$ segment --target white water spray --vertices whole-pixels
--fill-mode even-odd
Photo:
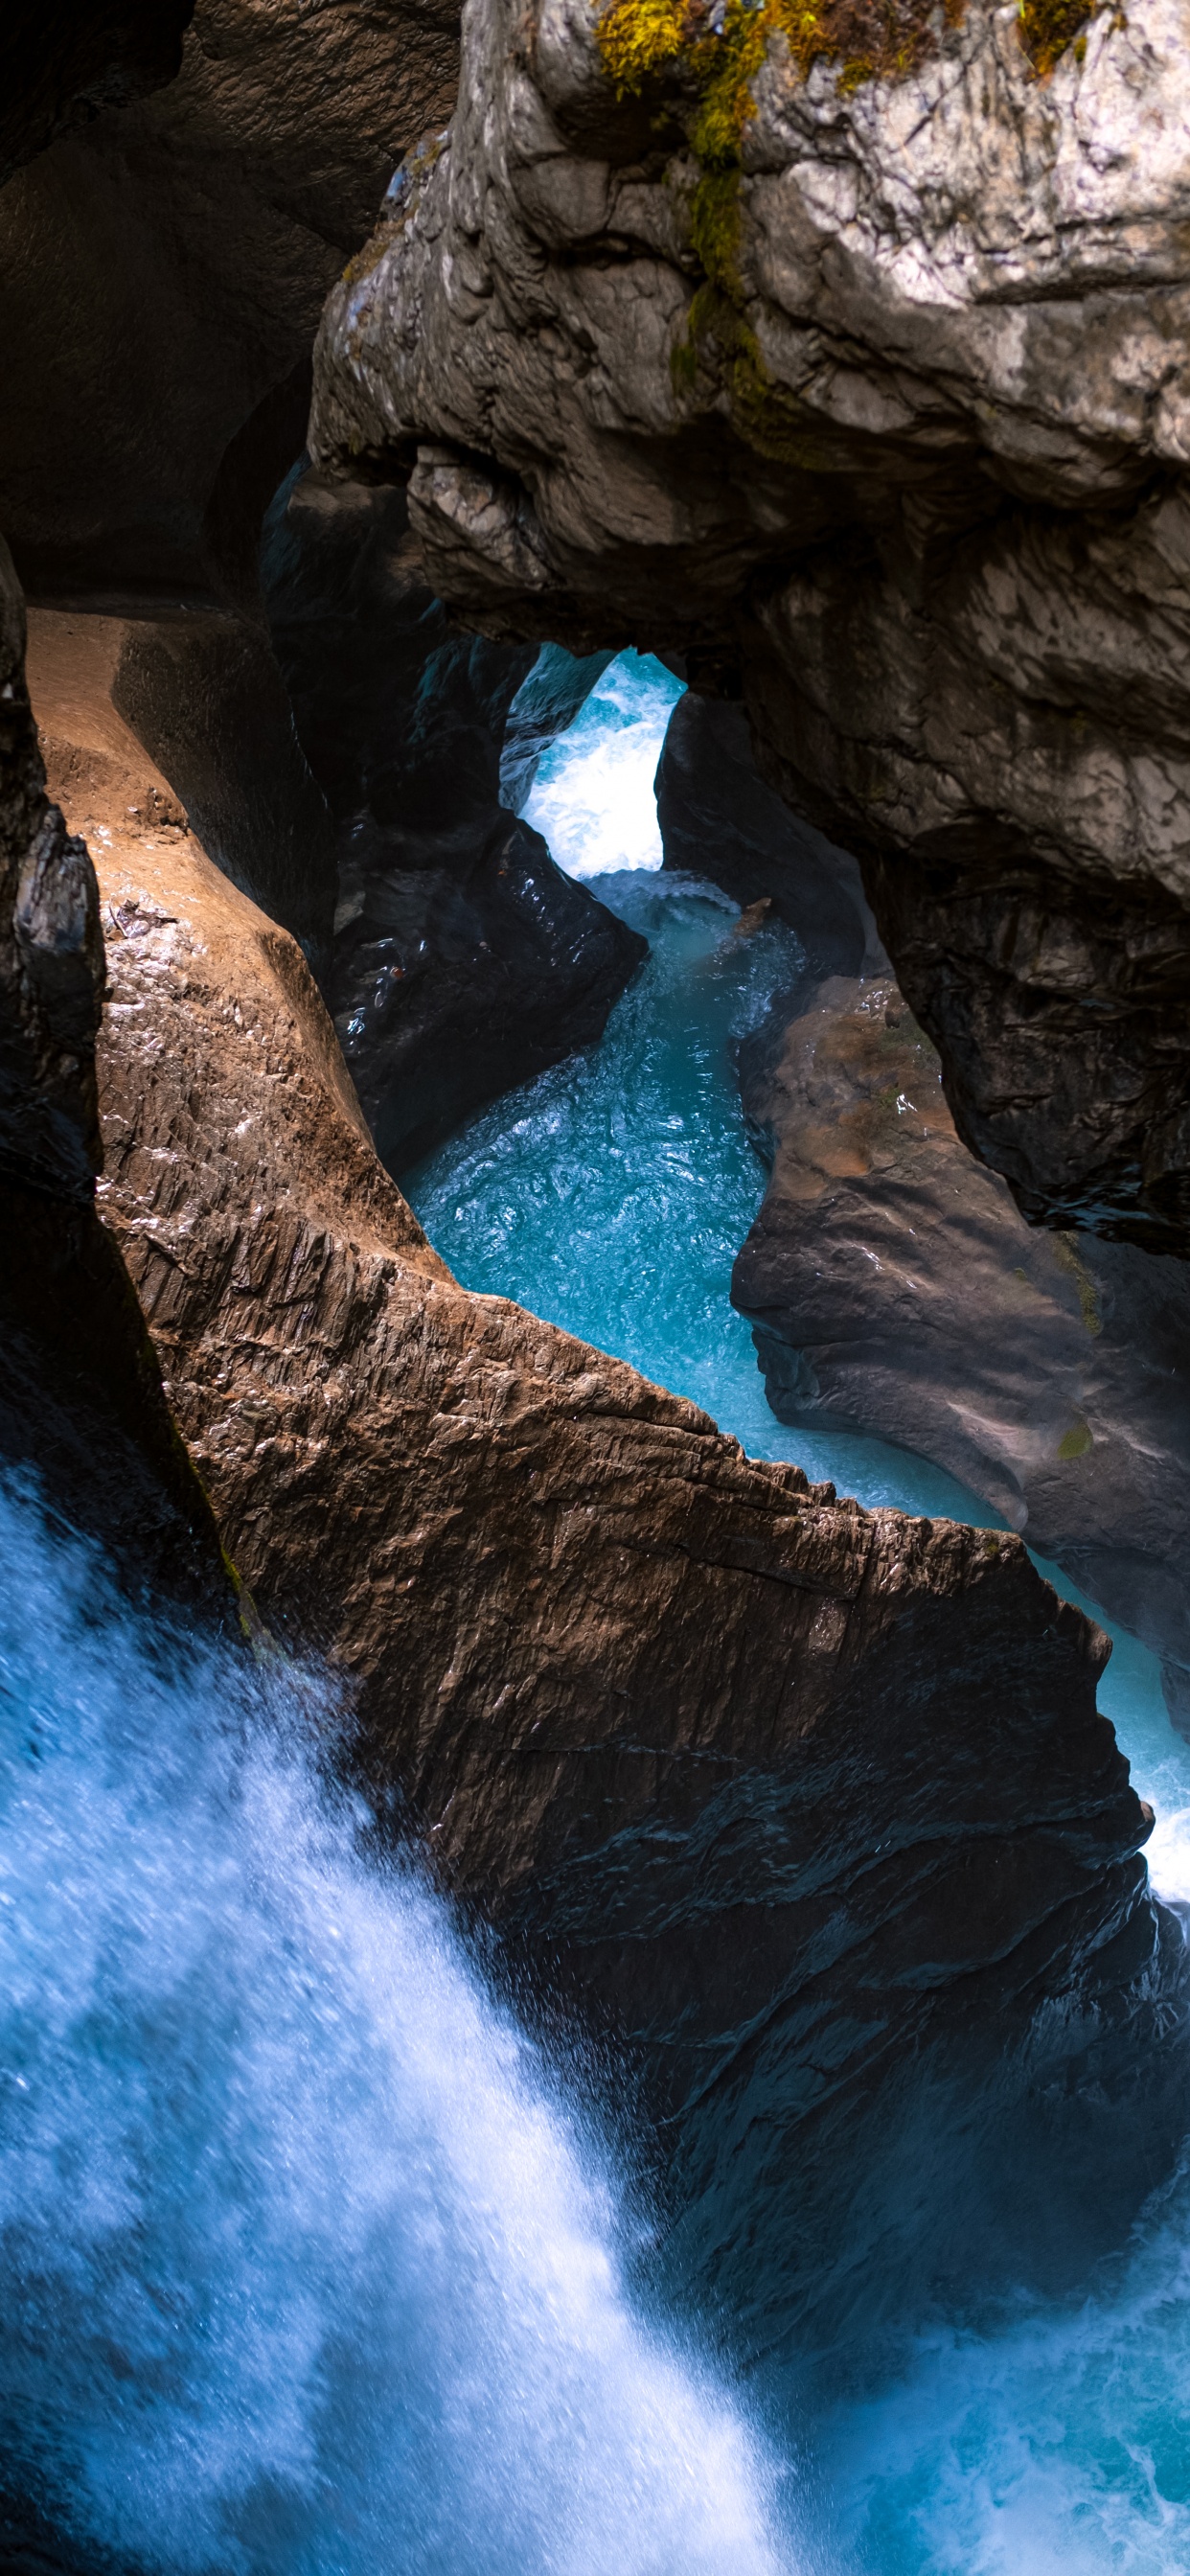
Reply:
[[[50,1535],[29,1500],[0,1493],[0,2311],[0,2417],[6,2458],[62,2526],[148,2567],[283,2576],[290,2570],[431,2576],[777,2576],[762,2449],[712,2377],[634,2314],[619,2273],[615,2189],[576,2122],[555,2106],[535,2055],[465,1963],[443,1908],[406,1868],[381,1869],[361,1851],[362,1808],[319,1787],[303,1748],[335,1712],[325,1684],[253,1680],[234,1657],[152,1635],[108,1597],[88,1551]]]

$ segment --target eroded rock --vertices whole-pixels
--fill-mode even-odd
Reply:
[[[1161,2170],[1180,2061],[1179,1934],[1145,1894],[1142,1810],[1093,1695],[1103,1641],[1035,1576],[1019,1540],[860,1510],[790,1467],[754,1464],[698,1410],[499,1298],[467,1296],[449,1275],[376,1158],[326,1015],[299,950],[218,872],[180,825],[148,824],[155,782],[145,773],[97,835],[113,991],[101,1047],[105,1219],[136,1281],[175,1409],[234,1553],[275,1633],[316,1640],[355,1681],[363,1769],[422,1833],[444,1881],[500,1931],[503,1960],[624,2052],[643,2114],[656,2123],[675,2257],[755,2349],[805,2321],[868,2316],[875,2240],[894,2226],[891,2304],[958,2264],[952,2204],[907,2219],[896,2170],[928,2095],[976,2135],[995,2091],[998,2141],[1026,2132],[1055,2188],[1022,2229],[993,2177],[975,2259],[1061,2265],[1072,2208],[1080,2263]],[[71,820],[103,792],[83,749],[62,780]],[[1123,2065],[1134,2107],[1141,2051],[1142,2117],[1118,2117]]]
[[[580,0],[479,0],[467,17],[462,98],[448,147],[427,163],[328,306],[317,356],[314,443],[328,467],[405,475],[431,581],[490,634],[681,648],[695,677],[743,686],[766,772],[798,813],[856,854],[908,1003],[938,1046],[957,1131],[1008,1183],[1029,1219],[1185,1251],[1190,1203],[1187,520],[1190,126],[1185,107],[1185,24],[1176,0],[1099,13],[1042,81],[1010,7],[971,6],[898,76],[871,76],[773,37],[714,175],[694,156],[719,19],[697,13],[639,96],[617,94],[601,51],[599,15]]]
[[[768,1194],[733,1272],[733,1299],[753,1320],[770,1402],[782,1420],[873,1432],[942,1465],[990,1504],[1166,1662],[1175,1712],[1190,1689],[1190,1608],[1186,1598],[1184,1534],[1190,1512],[1190,1291],[1181,1264],[1152,1264],[1136,1248],[1027,1228],[1003,1183],[974,1163],[957,1137],[942,1091],[937,1057],[891,980],[829,979],[787,1028],[775,1062],[764,1044],[744,1056],[744,1110],[775,1156]]]

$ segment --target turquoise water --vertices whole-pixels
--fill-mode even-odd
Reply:
[[[650,938],[651,958],[613,1013],[602,1045],[495,1104],[409,1179],[409,1194],[432,1239],[468,1287],[509,1295],[701,1404],[755,1456],[791,1458],[865,1502],[992,1525],[998,1517],[939,1469],[875,1439],[784,1430],[768,1410],[748,1328],[729,1306],[730,1267],[762,1198],[765,1174],[744,1133],[731,1050],[796,970],[797,948],[782,928],[737,936],[735,907],[704,886],[659,875],[660,847],[638,805],[654,760],[658,713],[678,692],[668,673],[633,656],[611,667],[598,696],[541,765],[530,810],[561,860]],[[1022,2300],[1018,2329],[990,2340],[956,2330],[924,2340],[911,2371],[881,2397],[797,2431],[804,2495],[803,2563],[828,2576],[1177,2576],[1190,2571],[1190,2177],[1177,2176],[1118,2265],[1060,2311]],[[1100,1698],[1159,1817],[1149,1854],[1153,1881],[1169,1898],[1190,1898],[1190,1750],[1168,1725],[1154,1657],[1120,1632]],[[1070,1599],[1082,1597],[1049,1565],[1043,1568]],[[632,705],[641,706],[642,741],[632,742]]]

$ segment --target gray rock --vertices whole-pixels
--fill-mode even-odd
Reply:
[[[937,1045],[958,1133],[1007,1180],[1028,1218],[1184,1251],[1190,1241],[1190,694],[1187,689],[1190,412],[1190,146],[1183,16],[1173,0],[1098,14],[1044,82],[1022,48],[1015,7],[972,7],[900,76],[856,80],[823,55],[804,73],[778,37],[753,83],[733,201],[718,230],[691,142],[699,106],[697,66],[659,72],[647,98],[615,98],[590,7],[546,0],[531,29],[509,0],[478,0],[466,17],[463,91],[451,138],[328,301],[317,355],[313,439],[320,459],[341,473],[410,474],[410,507],[434,587],[491,634],[558,638],[579,651],[620,640],[686,651],[704,683],[740,675],[768,775],[802,817],[855,852],[905,996]]]

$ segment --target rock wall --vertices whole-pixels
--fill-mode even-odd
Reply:
[[[209,1507],[166,1409],[157,1364],[119,1253],[94,1213],[94,1181],[101,1154],[96,1097],[95,1050],[105,970],[96,880],[85,842],[66,829],[60,808],[50,803],[26,685],[24,605],[6,549],[0,539],[0,1340],[0,1459],[30,1477],[56,1508],[103,1542],[124,1581],[164,1589],[220,1618],[232,1615],[227,1579]]]
[[[74,748],[55,730],[70,636],[59,636],[57,706],[42,710],[55,782],[99,847],[112,993],[102,1044],[103,1214],[137,1284],[175,1410],[241,1566],[276,1634],[318,1642],[355,1681],[362,1769],[420,1831],[444,1881],[500,1931],[499,1959],[623,2054],[628,2095],[655,2125],[676,2257],[756,2347],[810,2318],[867,2313],[874,2243],[898,2202],[898,2159],[924,2101],[915,2068],[948,2100],[1002,2097],[998,2136],[1026,2131],[1055,2194],[1027,2251],[1002,2186],[973,2259],[1056,2263],[1070,2214],[1099,2243],[1161,2169],[1180,2072],[1179,1933],[1148,1899],[1139,1848],[1148,1824],[1093,1695],[1103,1641],[1036,1577],[1018,1540],[862,1511],[790,1468],[756,1465],[694,1408],[500,1299],[468,1297],[447,1273],[375,1156],[328,1021],[298,949],[223,878],[177,821],[159,825],[161,781],[113,782],[100,629],[75,639]],[[949,2203],[907,2234],[892,2269],[906,2297],[957,2259]],[[1040,2029],[1061,2026],[1063,2062],[1093,2083],[1075,2137],[1057,2115]],[[843,2218],[865,2170],[865,2215]]]
[[[103,23],[111,70],[98,123],[66,133],[0,189],[0,517],[28,594],[134,614],[141,622],[127,654],[120,696],[125,715],[222,865],[325,966],[335,907],[334,828],[299,749],[260,601],[256,566],[263,511],[304,445],[313,334],[325,293],[366,233],[395,164],[423,125],[450,112],[457,61],[457,13],[451,0],[413,0],[397,11],[332,0],[295,10],[282,0],[197,0],[197,6],[109,10]],[[123,40],[138,29],[146,68],[132,80]],[[80,48],[94,11],[67,10]],[[70,50],[50,28],[47,63]]]
[[[772,1171],[764,1204],[735,1265],[732,1297],[751,1316],[770,1403],[785,1423],[877,1434],[948,1469],[1162,1658],[1171,1715],[1185,1725],[1190,1704],[1190,1637],[1181,1559],[1190,1503],[1190,1282],[1181,1263],[1151,1261],[1135,1247],[1028,1229],[1003,1182],[976,1164],[959,1141],[942,1090],[938,1057],[897,990],[862,895],[855,861],[798,822],[755,773],[742,709],[689,694],[674,709],[655,783],[667,863],[722,884],[743,906],[772,903],[798,936],[804,972],[741,1047],[739,1070],[745,1118]]]
[[[328,469],[404,477],[431,582],[489,634],[685,649],[693,677],[745,693],[765,771],[799,814],[860,856],[880,931],[911,1007],[936,1044],[957,1132],[1009,1185],[1028,1218],[1184,1252],[1190,1206],[1186,511],[1189,132],[1184,111],[1185,17],[1176,0],[1099,11],[1044,79],[1013,7],[974,6],[910,33],[897,72],[849,59],[824,15],[591,7],[583,0],[474,0],[465,17],[463,94],[449,143],[412,181],[327,307],[317,357],[313,444]]]
[[[744,1057],[744,1111],[774,1158],[766,1199],[733,1271],[733,1299],[753,1320],[770,1403],[783,1421],[871,1432],[936,1461],[983,1498],[1164,1660],[1171,1711],[1181,1720],[1190,1701],[1190,1615],[1184,1577],[1184,1535],[1190,1513],[1190,1284],[1181,1264],[1152,1263],[1134,1247],[1027,1228],[1003,1183],[974,1163],[958,1139],[943,1096],[937,1057],[890,979],[829,979],[803,1000],[775,1055],[765,1046]]]
[[[261,569],[271,628],[303,748],[336,820],[334,948],[321,980],[381,1159],[398,1176],[484,1102],[601,1035],[609,1009],[644,954],[644,942],[553,863],[544,839],[502,802],[501,767],[508,711],[536,661],[532,648],[511,648],[459,633],[425,583],[402,491],[336,487],[300,469],[280,491],[267,519]],[[542,731],[568,722],[597,674],[562,654],[510,747],[515,784],[527,779]]]
[[[0,516],[31,596],[197,598],[226,595],[229,502],[218,481],[226,457],[252,421],[272,453],[259,466],[259,512],[303,446],[310,348],[323,298],[366,234],[395,165],[422,127],[449,114],[457,65],[457,11],[429,0],[381,11],[338,0],[295,11],[282,0],[197,0],[178,76],[152,98],[113,110],[86,132],[63,137],[0,192],[0,329],[8,357],[0,397]]]

